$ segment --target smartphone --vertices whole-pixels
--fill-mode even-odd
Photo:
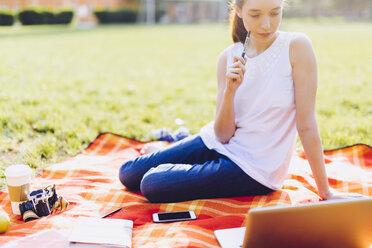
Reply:
[[[155,213],[152,215],[154,224],[155,223],[164,223],[180,221],[195,220],[196,218],[195,212],[193,211],[183,211],[179,212],[169,212],[159,213]]]

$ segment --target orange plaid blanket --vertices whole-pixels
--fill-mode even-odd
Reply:
[[[105,133],[100,135],[82,152],[76,156],[57,164],[48,167],[32,179],[31,189],[43,188],[50,184],[57,184],[57,194],[66,198],[70,203],[66,211],[26,223],[23,222],[20,216],[13,215],[8,195],[6,190],[0,192],[0,206],[11,217],[11,225],[5,234],[0,235],[0,245],[35,233],[46,229],[67,230],[73,226],[78,216],[99,217],[120,207],[124,208],[110,217],[134,220],[133,239],[133,247],[219,247],[212,231],[219,229],[244,226],[247,212],[251,208],[287,204],[297,204],[301,203],[319,201],[315,182],[311,174],[310,168],[303,151],[297,150],[292,159],[289,175],[281,190],[264,196],[198,200],[167,204],[150,204],[141,193],[127,191],[118,179],[118,170],[123,162],[140,155],[140,151],[144,143],[109,133]],[[345,192],[356,192],[372,196],[372,148],[366,145],[359,144],[353,146],[324,152],[329,180],[331,187],[337,190]],[[194,210],[199,220],[166,224],[153,224],[151,216],[154,212],[175,211],[185,210]],[[55,243],[52,247],[62,247]]]

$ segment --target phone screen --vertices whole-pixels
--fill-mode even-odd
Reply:
[[[184,211],[184,212],[165,213],[158,213],[159,219],[160,221],[167,220],[180,219],[184,219],[191,218],[190,213],[188,211]]]

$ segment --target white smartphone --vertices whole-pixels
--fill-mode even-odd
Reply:
[[[159,213],[155,213],[152,215],[154,224],[155,223],[166,223],[171,222],[182,221],[195,220],[196,218],[195,212],[193,211],[182,211],[180,212],[169,212]]]

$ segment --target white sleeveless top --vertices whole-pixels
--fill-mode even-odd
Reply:
[[[209,149],[213,149],[229,158],[251,177],[260,183],[275,190],[279,190],[287,176],[289,164],[294,150],[297,136],[296,127],[296,116],[292,70],[289,55],[289,45],[294,33],[279,31],[279,35],[268,49],[257,56],[247,60],[243,81],[236,93],[234,101],[235,120],[237,128],[234,135],[227,144],[223,144],[218,141],[214,132],[214,121],[203,127],[200,132],[201,139]],[[243,44],[239,42],[227,48],[227,66],[232,64],[233,56],[242,56]]]

